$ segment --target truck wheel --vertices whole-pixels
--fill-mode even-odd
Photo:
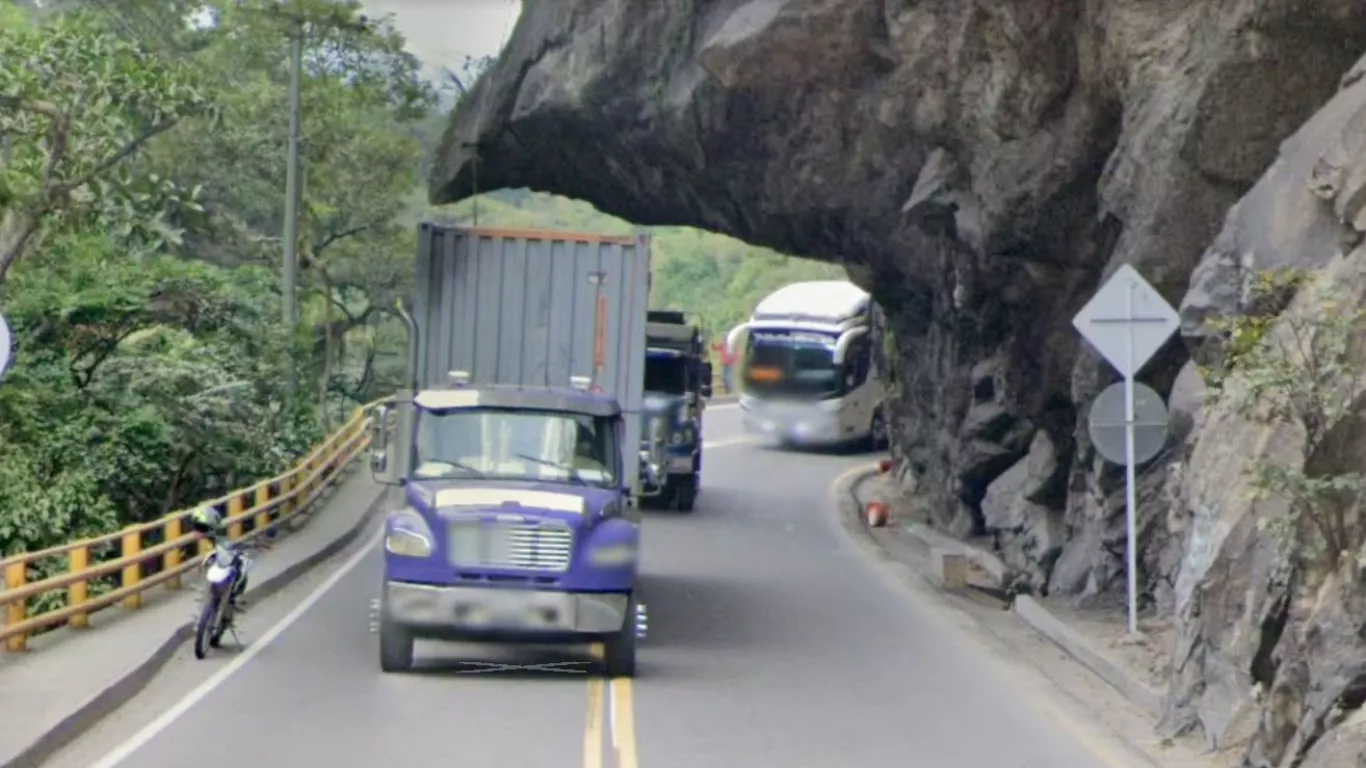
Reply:
[[[680,477],[674,481],[674,502],[677,510],[687,512],[693,511],[698,490],[698,476],[694,474]]]
[[[628,600],[623,625],[618,631],[604,642],[603,668],[606,676],[632,678],[636,675],[637,607],[636,597],[632,595]]]
[[[406,672],[411,670],[414,658],[414,640],[411,634],[401,626],[381,617],[379,636],[380,666],[383,672],[388,673]]]

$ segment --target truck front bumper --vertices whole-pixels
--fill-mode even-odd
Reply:
[[[391,581],[384,584],[383,608],[386,619],[400,624],[421,635],[448,636],[512,633],[542,635],[593,635],[614,633],[623,627],[629,603],[628,595],[613,593],[575,593],[541,590],[474,587],[446,587]]]

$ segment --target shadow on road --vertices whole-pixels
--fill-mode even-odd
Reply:
[[[880,452],[869,448],[863,441],[858,443],[826,446],[806,446],[778,443],[764,443],[754,445],[758,450],[773,453],[782,453],[802,455],[843,457],[870,455]]]
[[[723,575],[663,575],[644,573],[642,577],[642,596],[649,609],[650,623],[649,636],[642,644],[642,649],[674,648],[730,650],[771,645],[772,641],[760,611],[769,598],[764,587],[727,578]]]
[[[560,678],[577,680],[596,672],[587,647],[548,648],[532,646],[501,647],[462,643],[433,643],[421,648],[413,670],[413,674],[438,677],[483,677],[503,679],[534,679],[538,680]]]

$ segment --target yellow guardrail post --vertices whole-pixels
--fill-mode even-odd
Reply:
[[[3,576],[6,590],[15,590],[24,586],[27,582],[27,563],[23,561],[6,564]],[[24,599],[7,604],[5,614],[5,626],[12,626],[22,623],[27,617],[27,605]],[[16,635],[8,639],[6,649],[11,652],[21,652],[27,649],[27,635]]]
[[[233,522],[229,523],[228,530],[229,538],[234,541],[238,541],[242,539],[244,534],[243,520],[237,519],[245,511],[244,500],[243,496],[239,494],[233,496],[228,500],[227,511],[227,518]]]
[[[323,451],[317,454],[313,454],[307,457],[304,464],[304,468],[299,481],[301,488],[300,494],[296,497],[297,501],[297,507],[302,507],[307,499],[315,489],[320,479],[313,475],[322,462],[322,456],[326,450],[326,442]]]
[[[164,528],[164,542],[178,542],[183,535],[183,517],[175,516],[166,521]],[[163,567],[169,571],[179,566],[182,561],[182,549],[178,547],[165,553],[163,560]],[[167,579],[167,589],[179,589],[182,585],[181,579],[179,575]]]
[[[134,557],[142,551],[141,532],[138,526],[129,526],[125,531],[121,543],[121,557],[125,558]],[[121,587],[128,587],[137,585],[141,581],[142,573],[142,564],[139,559],[123,567]],[[123,604],[126,609],[136,609],[142,606],[142,595],[139,591],[124,597]]]
[[[83,545],[74,548],[68,552],[68,573],[79,573],[85,571],[89,566],[89,546]],[[89,586],[85,579],[71,583],[67,589],[67,603],[74,608],[82,605],[88,600]],[[81,612],[72,615],[67,623],[73,628],[84,628],[89,626],[89,613]]]
[[[280,478],[279,485],[279,495],[286,498],[295,488],[297,484],[297,476],[296,472],[290,472]],[[287,517],[291,517],[297,508],[297,496],[283,500],[277,509],[277,519],[282,519]]]
[[[268,506],[270,501],[270,483],[262,483],[255,488],[252,505],[258,510],[255,519],[255,528],[259,531],[268,529],[271,524],[271,511]]]

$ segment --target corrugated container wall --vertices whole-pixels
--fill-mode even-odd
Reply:
[[[418,328],[417,383],[421,388],[445,386],[449,370],[469,371],[472,383],[568,388],[571,376],[592,376],[595,385],[616,397],[627,414],[626,435],[639,435],[645,359],[645,329],[650,281],[650,236],[614,237],[556,232],[454,228],[425,223],[420,225],[414,315]]]

